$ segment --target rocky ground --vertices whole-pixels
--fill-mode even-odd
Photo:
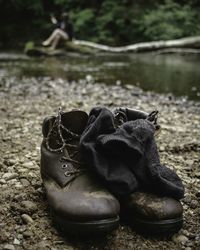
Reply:
[[[0,249],[10,250],[19,249],[49,249],[53,250],[82,249],[181,249],[189,250],[194,249],[200,249],[200,133],[200,103],[190,102],[183,98],[176,99],[172,96],[167,96],[144,92],[136,87],[115,85],[109,86],[84,80],[77,82],[68,82],[62,79],[40,78],[23,78],[19,80],[14,77],[1,78],[0,83],[0,139],[1,143],[0,152],[0,185],[1,189],[0,196]],[[172,236],[164,238],[144,237],[138,234],[128,226],[121,224],[118,230],[104,237],[86,239],[62,237],[52,225],[48,206],[40,177],[39,171],[41,132],[41,124],[44,117],[50,115],[55,114],[60,106],[65,110],[69,110],[73,108],[78,108],[88,111],[95,105],[104,105],[111,108],[122,106],[138,108],[148,112],[157,109],[161,112],[159,119],[162,129],[157,141],[161,160],[176,171],[182,179],[186,187],[185,197],[182,201],[184,208],[184,225],[180,232]]]

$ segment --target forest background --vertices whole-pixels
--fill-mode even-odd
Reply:
[[[53,29],[49,16],[52,14],[59,15],[61,11],[65,11],[69,13],[70,18],[74,25],[76,39],[81,39],[111,45],[113,46],[131,44],[144,41],[161,40],[173,39],[190,36],[195,36],[200,34],[200,0],[105,0],[42,0],[0,0],[0,48],[18,48],[23,47],[25,42],[29,40],[33,40],[39,42],[46,38]]]

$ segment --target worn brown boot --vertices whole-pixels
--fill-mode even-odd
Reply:
[[[183,221],[183,210],[182,206],[180,202],[172,198],[168,197],[160,197],[156,195],[142,192],[135,192],[125,199],[121,200],[121,211],[122,217],[132,225],[135,230],[142,233],[147,234],[171,234],[176,232],[182,227]]]
[[[183,208],[179,200],[169,197],[161,197],[157,195],[143,192],[136,192],[126,197],[120,198],[121,212],[121,218],[123,218],[138,231],[142,233],[149,234],[169,234],[177,232],[182,226],[183,222]],[[159,129],[160,131],[160,127],[157,123],[157,112],[152,112],[148,117],[148,114],[142,111],[131,109],[120,108],[115,111],[116,121],[119,125],[127,121],[139,119],[147,119],[154,124],[156,129],[156,134]]]
[[[119,203],[114,196],[104,189],[96,178],[88,172],[86,166],[83,164],[80,153],[78,148],[79,140],[81,134],[85,128],[89,116],[83,111],[76,110],[71,112],[61,113],[60,111],[57,117],[53,116],[44,120],[42,129],[44,138],[41,147],[41,173],[49,204],[52,210],[53,221],[61,230],[70,233],[104,233],[115,229],[118,225]]]

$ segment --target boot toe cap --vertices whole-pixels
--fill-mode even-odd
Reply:
[[[119,210],[119,204],[117,200],[111,195],[103,192],[85,192],[81,193],[73,192],[55,191],[47,193],[48,200],[54,212],[70,220],[83,221],[93,220],[97,220],[111,218],[118,216]]]
[[[150,220],[166,220],[175,218],[182,217],[183,212],[183,208],[180,202],[180,201],[174,199],[169,197],[161,197],[151,194],[150,194],[139,192],[132,194],[130,198],[129,197],[129,202],[127,202],[128,210],[142,218]]]

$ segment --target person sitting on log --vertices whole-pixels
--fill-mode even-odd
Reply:
[[[60,40],[63,40],[68,41],[66,40],[72,41],[73,39],[73,26],[69,19],[69,18],[68,14],[64,12],[64,13],[61,14],[61,18],[60,23],[52,14],[51,18],[51,22],[56,25],[56,27],[54,31],[52,33],[42,44],[44,46],[49,46],[51,45],[50,49],[55,50],[58,44],[59,44]]]

